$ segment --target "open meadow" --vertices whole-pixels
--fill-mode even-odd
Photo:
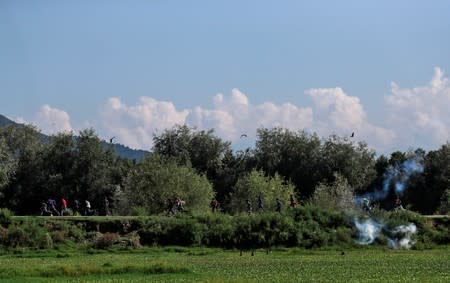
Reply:
[[[187,248],[181,247],[147,248],[125,251],[116,250],[104,251],[90,251],[62,250],[7,253],[0,256],[0,282],[7,282],[450,282],[450,246],[442,246],[436,249],[418,251],[414,250],[394,250],[379,248],[366,248],[346,250],[306,250],[293,248],[289,249],[277,249],[268,254],[263,250],[257,250],[252,257],[250,252],[244,252],[241,257],[239,251],[207,248]]]

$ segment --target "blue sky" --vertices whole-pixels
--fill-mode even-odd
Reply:
[[[293,130],[304,129],[325,136],[334,133],[341,135],[356,131],[358,140],[364,140],[380,152],[419,146],[430,150],[450,139],[450,115],[446,113],[450,105],[450,86],[447,79],[450,68],[450,1],[133,1],[0,1],[0,113],[16,120],[35,124],[46,133],[94,127],[103,138],[116,134],[120,142],[136,148],[150,148],[152,134],[176,123],[185,123],[202,128],[214,127],[220,136],[237,144],[244,142],[238,138],[242,132],[248,133],[249,139],[244,143],[252,144],[257,126],[282,126]]]

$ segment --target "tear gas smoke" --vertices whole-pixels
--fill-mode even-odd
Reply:
[[[357,198],[357,202],[361,202],[362,199],[366,198],[371,199],[377,201],[385,199],[388,196],[390,185],[393,184],[396,195],[403,195],[407,183],[411,176],[414,174],[423,172],[424,168],[418,157],[414,157],[405,161],[399,165],[390,167],[387,170],[384,175],[383,187],[373,192],[367,193]]]
[[[358,219],[354,219],[355,226],[358,231],[358,237],[356,241],[359,244],[365,245],[373,243],[380,235],[384,235],[388,239],[388,243],[389,247],[394,249],[401,248],[405,248],[409,249],[414,243],[412,239],[413,234],[417,233],[417,227],[412,223],[405,225],[398,226],[392,229],[390,229],[384,224],[376,221],[372,219],[368,219],[363,221],[359,221]]]
[[[374,242],[375,240],[379,235],[381,231],[382,225],[376,222],[371,219],[361,222],[356,219],[355,220],[355,225],[358,230],[359,234],[358,235],[357,243],[362,244],[370,244]]]
[[[413,234],[417,233],[417,228],[414,224],[410,223],[409,225],[402,225],[397,227],[391,231],[392,234],[388,241],[390,247],[395,249],[398,248],[405,248],[409,249],[414,243],[411,238]]]

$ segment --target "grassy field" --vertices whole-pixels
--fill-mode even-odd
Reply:
[[[253,257],[248,251],[241,256],[238,251],[226,251],[218,249],[167,247],[165,248],[149,248],[127,251],[119,251],[85,252],[61,250],[57,251],[42,251],[11,254],[11,253],[0,255],[0,282],[7,282],[450,282],[450,247],[442,247],[438,249],[419,251],[404,250],[372,249],[365,248],[344,251],[336,250],[327,251],[291,249],[277,250],[267,254],[262,250],[257,250]]]

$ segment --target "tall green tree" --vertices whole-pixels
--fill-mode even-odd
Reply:
[[[322,181],[332,183],[336,180],[336,176],[342,176],[354,190],[363,190],[369,186],[373,182],[376,177],[376,170],[375,166],[376,162],[375,157],[375,152],[369,149],[366,143],[362,142],[356,143],[345,137],[341,137],[333,135],[326,139],[323,143],[320,156],[320,170],[322,177]]]
[[[129,174],[124,183],[124,199],[126,207],[144,207],[149,214],[160,213],[166,211],[168,203],[168,199],[180,198],[186,202],[185,208],[191,211],[203,211],[208,210],[209,203],[214,195],[211,184],[204,175],[200,175],[191,167],[177,164],[174,160],[168,160],[156,154],[145,158],[132,169]]]
[[[113,177],[115,165],[112,149],[102,147],[101,141],[96,134],[93,129],[85,129],[79,133],[75,146],[75,160],[73,168],[73,175],[72,177],[74,185],[72,192],[73,195],[82,200],[89,200],[94,207],[100,210],[104,209],[104,201],[105,197],[109,199],[114,199],[120,185],[115,182]]]
[[[43,183],[41,171],[42,167],[42,156],[44,145],[42,141],[43,136],[35,127],[27,125],[18,127],[12,125],[0,129],[0,134],[10,151],[15,161],[16,166],[13,174],[10,179],[8,184],[3,190],[3,205],[9,208],[19,214],[28,214],[37,212],[40,205],[39,201],[43,188]]]
[[[154,137],[154,152],[166,158],[174,159],[180,165],[192,166],[199,174],[205,174],[212,184],[219,198],[223,200],[230,188],[236,180],[227,173],[234,174],[235,167],[228,167],[237,162],[233,155],[230,142],[226,142],[215,135],[213,130],[197,130],[184,125],[182,126],[176,126],[170,129],[165,130],[162,134]]]
[[[273,176],[277,173],[294,184],[297,192],[305,198],[309,197],[313,192],[315,187],[322,178],[320,170],[321,139],[315,134],[311,135],[303,131],[296,132],[281,128],[275,128],[269,129],[260,127],[257,131],[257,136],[255,152],[255,158],[257,166],[271,176]]]

